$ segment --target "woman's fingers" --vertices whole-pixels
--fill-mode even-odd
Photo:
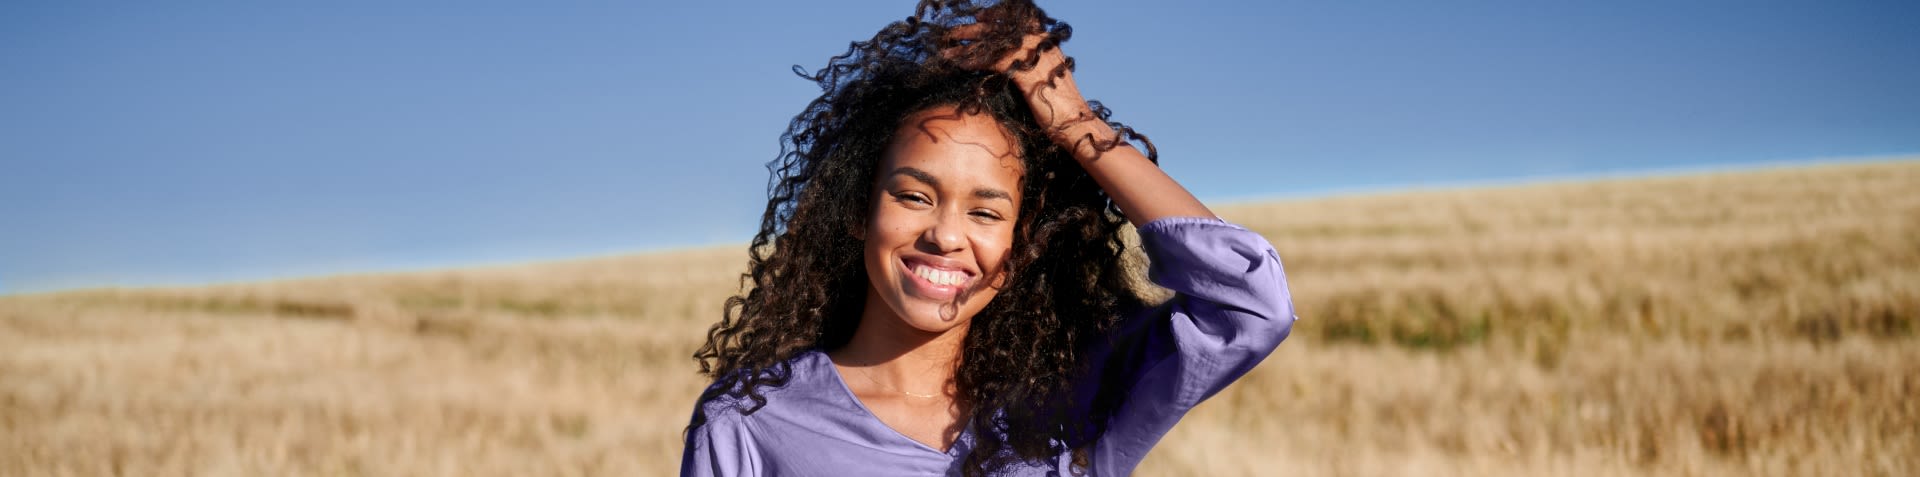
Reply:
[[[994,69],[994,61],[990,58],[975,58],[973,53],[978,49],[978,45],[964,45],[944,48],[939,51],[940,55],[947,60],[956,62],[960,66],[967,69],[1000,71],[1005,68]]]
[[[943,47],[939,51],[940,55],[949,60],[963,60],[978,48],[977,42],[986,26],[978,23],[973,23],[947,28],[941,38],[940,43]],[[963,64],[964,67],[975,69],[984,69],[991,64],[987,61],[976,60],[969,64]]]
[[[980,23],[969,23],[948,28],[946,34],[947,38],[961,40],[970,40],[977,39],[985,25]]]
[[[1006,72],[1015,61],[1029,57],[1032,53],[1046,38],[1046,32],[1035,22],[1030,24],[1029,31],[1024,32],[1020,47],[1006,53],[998,58],[967,58],[984,46],[978,41],[987,31],[990,25],[983,23],[971,23],[948,28],[943,35],[941,43],[946,46],[938,50],[941,56],[950,60],[962,61],[962,66],[974,69],[988,69],[998,72]]]

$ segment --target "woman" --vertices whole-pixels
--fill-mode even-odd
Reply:
[[[1250,370],[1286,337],[1295,318],[1278,257],[1264,238],[1221,220],[1158,168],[1152,144],[1080,96],[1061,44],[1071,32],[1026,0],[982,5],[927,0],[905,21],[894,23],[809,77],[825,90],[790,124],[760,232],[751,244],[750,287],[734,299],[695,357],[715,382],[702,394],[687,432],[682,475],[1127,474],[1186,411]],[[1122,226],[1136,225],[1156,283],[1177,293],[1162,304],[1146,304],[1127,272]]]

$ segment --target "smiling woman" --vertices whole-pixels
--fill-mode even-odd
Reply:
[[[1022,165],[1006,139],[1011,136],[986,115],[962,114],[950,106],[942,106],[910,116],[884,156],[873,199],[872,221],[864,225],[858,237],[865,245],[865,269],[875,288],[866,305],[867,315],[898,309],[899,319],[862,319],[862,323],[903,322],[923,331],[941,332],[955,325],[959,316],[976,316],[1002,287],[1004,258],[1012,245]],[[962,290],[969,292],[966,300],[959,300]]]
[[[808,77],[826,91],[790,124],[762,225],[750,248],[750,288],[734,298],[695,356],[715,382],[702,393],[686,435],[682,475],[840,475],[859,470],[888,474],[1127,474],[1188,410],[1246,373],[1287,337],[1295,316],[1277,255],[1262,237],[1221,220],[1158,168],[1151,143],[1081,96],[1072,78],[1072,62],[1059,48],[1071,31],[1025,0],[983,5],[928,0],[906,21],[894,23]],[[1163,303],[1147,303],[1127,272],[1122,227],[1136,224],[1156,282],[1177,294]]]

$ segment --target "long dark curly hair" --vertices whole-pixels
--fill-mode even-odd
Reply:
[[[727,299],[724,313],[694,357],[716,383],[699,397],[702,403],[723,395],[752,401],[748,414],[767,404],[761,387],[785,385],[791,376],[788,359],[811,349],[831,350],[847,344],[858,324],[869,288],[861,244],[848,235],[868,220],[873,179],[896,130],[910,114],[947,105],[965,114],[988,114],[1011,133],[1025,167],[1015,237],[1005,267],[1010,281],[979,314],[971,318],[956,375],[959,400],[971,411],[966,426],[976,440],[962,467],[967,475],[984,475],[1015,460],[1049,459],[1071,450],[1077,467],[1087,467],[1087,453],[1124,395],[1106,391],[1088,399],[1086,389],[1114,390],[1120,385],[1074,389],[1081,375],[1104,382],[1118,380],[1125,370],[1108,369],[1099,376],[1090,375],[1092,350],[1110,339],[1119,316],[1148,305],[1131,270],[1122,230],[1126,221],[1099,186],[1034,117],[1022,93],[1006,73],[981,72],[977,66],[1020,50],[1023,34],[1045,33],[1040,50],[1057,47],[1072,31],[1027,0],[991,3],[923,0],[912,17],[888,25],[869,40],[856,42],[816,72],[793,69],[824,91],[789,123],[778,159],[770,163],[769,197],[759,231],[751,241],[749,271],[742,276],[743,293]],[[1105,142],[1086,138],[1073,145],[1103,152],[1132,140],[1158,161],[1150,140],[1109,119],[1109,110],[1090,102],[1099,121],[1106,121],[1121,135]],[[948,33],[961,25],[979,25],[982,35],[958,41]],[[1016,70],[1032,69],[1038,49],[1013,64]],[[706,415],[697,409],[689,433],[705,423]],[[1056,77],[1073,66],[1070,59],[1053,73]]]

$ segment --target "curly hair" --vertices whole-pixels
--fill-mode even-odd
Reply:
[[[910,18],[886,26],[870,40],[857,42],[811,75],[796,65],[793,71],[824,90],[787,126],[780,156],[770,163],[769,196],[759,230],[749,246],[749,271],[742,275],[742,293],[727,299],[722,319],[709,330],[706,343],[694,354],[702,373],[716,380],[699,398],[702,403],[723,395],[752,401],[748,414],[767,404],[760,388],[784,386],[792,375],[787,360],[810,349],[832,350],[848,343],[858,325],[869,286],[860,243],[847,235],[868,220],[874,176],[897,129],[911,114],[946,105],[964,114],[988,114],[1010,133],[1025,167],[1014,241],[1006,260],[1007,286],[970,322],[955,379],[961,401],[971,410],[966,425],[976,440],[962,467],[967,475],[984,475],[1013,461],[1047,459],[1071,450],[1076,467],[1087,466],[1087,453],[1124,395],[1108,391],[1091,399],[1077,398],[1074,380],[1093,369],[1091,354],[1108,340],[1120,316],[1148,305],[1128,266],[1122,229],[1127,220],[1066,148],[1049,138],[1051,131],[1037,123],[1024,96],[1007,74],[982,72],[976,66],[1017,51],[1026,33],[1045,33],[1041,47],[1012,66],[1017,70],[1032,69],[1040,49],[1055,48],[1070,37],[1071,29],[1026,0],[981,5],[974,2],[923,0]],[[1158,163],[1151,141],[1109,118],[1109,109],[1090,101],[1096,117],[1121,133],[1105,142],[1087,137],[1071,144],[1101,152],[1136,141]],[[976,25],[984,34],[958,41],[948,34],[961,25]],[[696,411],[689,433],[706,422],[704,411]],[[1118,380],[1122,371],[1107,369],[1097,380]],[[1071,58],[1052,73],[1056,78],[1073,67]]]

